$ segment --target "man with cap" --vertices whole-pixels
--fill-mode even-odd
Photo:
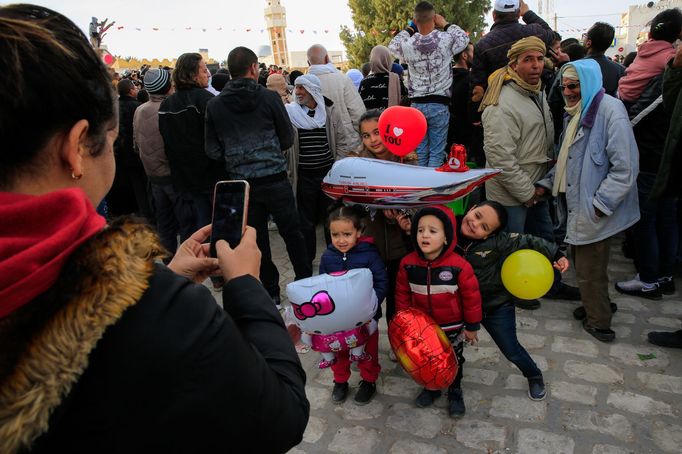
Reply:
[[[332,101],[322,95],[320,79],[312,74],[299,76],[296,80],[294,91],[295,101],[285,106],[293,127],[294,136],[292,172],[295,173],[297,206],[301,222],[301,229],[306,241],[307,260],[312,265],[316,252],[316,241],[315,228],[318,221],[325,218],[327,209],[331,201],[321,190],[322,181],[336,159],[343,159],[353,149],[346,141],[343,132],[343,119]]]
[[[554,32],[542,18],[529,9],[528,5],[522,0],[495,0],[492,16],[494,23],[489,32],[482,37],[475,45],[471,76],[471,84],[474,90],[472,100],[476,103],[480,101],[487,86],[488,77],[494,72],[508,64],[507,53],[514,43],[523,38],[530,36],[535,36],[541,39],[548,48],[554,40]],[[524,24],[518,22],[519,17],[523,18]]]
[[[179,233],[181,242],[187,239],[193,233],[193,229],[180,229],[187,224],[179,222],[182,214],[178,195],[172,184],[171,173],[166,154],[163,139],[159,130],[159,108],[162,101],[172,93],[172,87],[170,73],[163,69],[149,69],[144,75],[144,85],[150,97],[149,101],[143,104],[135,111],[133,123],[134,142],[136,151],[138,152],[150,183],[157,230],[162,243],[169,252],[173,255],[177,247],[177,237]]]
[[[427,120],[428,132],[416,150],[420,166],[438,167],[444,163],[449,119],[448,106],[450,102],[452,79],[451,61],[453,57],[463,51],[469,42],[468,35],[458,26],[447,23],[443,16],[436,14],[433,4],[423,1],[415,6],[413,19],[406,28],[398,33],[388,45],[390,51],[408,65],[408,93],[412,106],[422,112]]]
[[[258,246],[262,254],[260,273],[260,279],[277,306],[280,302],[279,272],[272,260],[268,230],[268,215],[272,216],[285,243],[297,280],[312,276],[312,264],[307,260],[306,245],[302,234],[293,191],[287,176],[287,160],[282,151],[292,147],[294,137],[290,121],[279,95],[258,83],[260,72],[257,55],[247,47],[237,47],[228,54],[228,67],[232,77],[218,96],[208,102],[206,111],[205,134],[205,151],[209,158],[222,161],[229,180],[247,180],[250,185],[248,224],[256,229]]]
[[[513,44],[508,53],[509,64],[490,75],[488,88],[480,106],[484,132],[484,148],[487,167],[502,169],[502,173],[486,183],[486,197],[505,206],[508,216],[507,232],[532,234],[554,243],[554,234],[547,201],[537,197],[535,183],[546,175],[554,149],[553,121],[541,83],[546,47],[541,39],[531,36],[522,39]],[[578,289],[565,285],[555,278],[555,284],[550,292],[555,298],[570,299],[579,299]],[[538,309],[539,301],[519,302],[517,306],[527,309]]]

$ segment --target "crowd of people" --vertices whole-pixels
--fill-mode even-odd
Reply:
[[[264,66],[252,50],[238,46],[227,55],[227,67],[211,75],[200,53],[181,54],[174,68],[147,68],[113,77],[87,39],[68,18],[48,9],[30,5],[0,6],[0,59],[8,68],[1,97],[0,228],[0,451],[111,449],[110,443],[147,440],[150,449],[218,450],[225,438],[248,439],[251,449],[281,453],[300,442],[309,414],[304,371],[281,318],[280,276],[270,251],[269,230],[274,227],[282,238],[297,280],[313,276],[317,227],[323,223],[326,244],[319,273],[369,267],[380,306],[373,319],[392,319],[398,310],[413,307],[430,314],[452,343],[460,368],[447,391],[449,415],[459,418],[466,413],[461,385],[465,343],[475,344],[481,325],[527,379],[530,400],[547,397],[542,373],[516,336],[515,309],[537,310],[542,303],[515,298],[502,283],[500,266],[515,250],[534,249],[550,259],[556,272],[547,298],[582,301],[573,314],[587,333],[603,343],[615,341],[607,270],[613,238],[624,233],[623,249],[638,269],[634,278],[615,283],[617,292],[655,300],[675,293],[674,275],[680,236],[677,219],[680,163],[682,48],[673,46],[682,34],[682,11],[663,10],[652,21],[648,38],[625,66],[604,56],[616,32],[610,24],[596,22],[581,42],[562,38],[521,0],[496,0],[490,32],[473,44],[464,30],[437,13],[429,2],[419,2],[409,23],[385,45],[374,46],[364,67],[342,74],[319,43],[308,48],[306,73]],[[321,191],[322,180],[337,160],[355,156],[428,167],[441,167],[452,145],[463,144],[473,165],[501,169],[461,217],[442,205],[413,210],[363,210],[335,204]],[[222,180],[249,181],[248,229],[234,251],[223,241],[217,243],[217,258],[208,255],[214,183]],[[373,332],[361,357],[339,355],[319,366],[333,368],[332,402],[346,401],[352,361],[357,361],[362,379],[354,401],[361,406],[373,399],[379,374],[378,331]],[[400,159],[385,147],[378,126],[383,108],[407,104],[423,113],[429,127],[415,151]],[[682,348],[682,331],[649,333],[649,341],[660,346]],[[417,407],[429,407],[443,392],[424,388],[415,399]],[[201,283],[210,277],[214,290],[223,292],[223,310]],[[573,266],[578,287],[562,283],[561,274]],[[44,80],[52,80],[61,90],[38,91]],[[265,424],[270,436],[258,435]]]

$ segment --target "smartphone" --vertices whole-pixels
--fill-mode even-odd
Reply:
[[[248,204],[249,196],[249,182],[242,180],[234,180],[230,181],[221,181],[217,182],[214,189],[212,223],[212,229],[210,245],[210,256],[217,257],[215,245],[217,241],[222,239],[228,242],[231,248],[237,247],[245,230],[247,223]]]

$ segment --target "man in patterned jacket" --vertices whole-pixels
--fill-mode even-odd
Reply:
[[[408,93],[412,106],[421,111],[427,119],[428,132],[416,150],[420,166],[438,167],[444,162],[449,120],[449,109],[452,80],[451,62],[454,56],[463,51],[469,43],[468,35],[459,26],[448,24],[441,15],[436,14],[433,6],[425,0],[416,5],[413,19],[406,29],[401,31],[393,38],[388,47],[392,53],[408,64],[409,77],[408,86]]]

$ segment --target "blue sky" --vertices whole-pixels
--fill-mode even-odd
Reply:
[[[112,53],[141,58],[174,58],[186,51],[195,51],[199,48],[208,48],[210,56],[218,60],[225,59],[229,50],[239,45],[245,45],[255,50],[268,42],[267,34],[259,31],[265,28],[263,13],[266,4],[265,0],[203,0],[192,2],[185,0],[147,0],[143,1],[103,0],[78,1],[74,0],[35,0],[31,3],[43,5],[61,12],[86,31],[92,15],[102,20],[106,18],[117,21],[104,40]],[[289,50],[304,50],[314,43],[321,43],[331,50],[341,50],[342,46],[337,34],[342,24],[352,26],[350,11],[345,0],[282,0],[287,10],[288,28],[292,32],[287,34]],[[629,4],[646,3],[624,0],[555,0],[559,30],[587,27],[599,19],[617,25],[621,22],[618,13],[625,12]],[[537,10],[537,0],[528,0],[532,9]],[[561,32],[564,36],[577,35],[581,33]],[[446,18],[455,23],[457,18]],[[118,30],[119,25],[125,28]]]

